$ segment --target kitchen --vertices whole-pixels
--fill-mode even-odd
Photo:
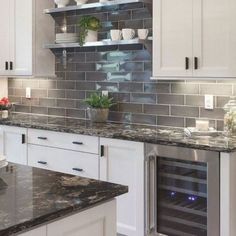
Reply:
[[[236,3],[232,0],[152,0],[87,0],[41,0],[3,1],[2,26],[0,32],[2,47],[0,61],[0,106],[1,110],[0,131],[0,153],[2,158],[0,200],[1,204],[7,198],[9,207],[2,207],[0,235],[33,235],[52,236],[56,235],[101,236],[148,236],[163,235],[236,236],[234,207],[236,191],[234,185],[236,163],[235,158],[236,143],[235,132],[236,58],[234,51],[236,43],[235,15]],[[25,193],[25,199],[16,197]],[[56,202],[50,201],[53,195]]]

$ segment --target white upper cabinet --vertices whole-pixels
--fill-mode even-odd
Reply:
[[[153,3],[154,14],[153,15],[153,51],[154,49],[153,57],[154,63],[153,70],[154,76],[182,76],[191,75],[190,61],[192,56],[192,0],[154,0]],[[188,65],[189,69],[186,68]]]
[[[153,77],[197,77],[201,78],[214,77],[236,77],[236,29],[235,25],[236,19],[236,0],[157,0],[153,2],[154,15],[153,16],[154,43],[153,50],[154,57],[153,68]]]
[[[8,71],[6,69],[6,61],[9,60],[9,54],[10,30],[10,26],[9,28],[10,22],[10,17],[9,13],[11,8],[11,1],[0,0],[0,2],[2,9],[3,9],[0,16],[2,24],[1,23],[0,32],[0,41],[1,45],[0,56],[0,75],[6,75]]]
[[[0,76],[52,76],[55,74],[54,69],[55,63],[53,54],[50,51],[43,48],[43,44],[54,39],[54,26],[53,19],[43,13],[43,9],[54,6],[54,2],[49,0],[23,0],[19,1],[15,0],[10,0],[6,1],[0,0],[4,10],[0,17],[1,21],[4,23],[0,30],[0,41],[2,48],[0,54]]]
[[[193,69],[193,75],[203,77],[236,77],[236,57],[235,53],[236,49],[236,17],[235,13],[236,9],[236,0],[194,0],[193,15],[194,22],[193,29],[193,55],[197,63]]]

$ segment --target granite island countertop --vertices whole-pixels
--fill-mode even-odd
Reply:
[[[57,118],[48,116],[32,115],[15,113],[8,120],[0,120],[0,125],[4,125],[39,129],[51,131],[71,133],[78,134],[96,136],[100,137],[127,140],[131,141],[174,146],[178,146],[197,149],[224,152],[236,152],[236,137],[229,138],[222,135],[215,137],[188,137],[184,134],[184,130],[180,128],[167,128],[155,126],[141,125],[119,124],[115,123],[93,124],[91,122],[72,118]]]
[[[8,167],[0,169],[0,236],[8,236],[13,235],[47,223],[51,221],[56,220],[60,217],[65,217],[71,214],[75,214],[86,209],[113,199],[115,197],[128,192],[128,188],[125,186],[69,175],[21,165],[13,164],[9,164]]]

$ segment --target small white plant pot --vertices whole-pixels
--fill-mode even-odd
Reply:
[[[88,29],[88,33],[86,37],[85,38],[85,43],[90,42],[94,42],[98,41],[98,32],[97,31],[89,30]]]
[[[74,1],[78,4],[76,5],[79,6],[87,3],[89,1],[87,0],[76,0]]]
[[[70,0],[54,0],[54,1],[56,4],[58,8],[62,8],[65,7],[69,4]]]
[[[2,119],[7,119],[9,117],[9,113],[8,110],[3,110],[2,109],[1,114]]]

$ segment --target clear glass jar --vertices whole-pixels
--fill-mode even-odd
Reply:
[[[236,135],[236,97],[231,97],[229,101],[223,108],[226,112],[225,116],[224,117],[224,129],[229,136]]]

